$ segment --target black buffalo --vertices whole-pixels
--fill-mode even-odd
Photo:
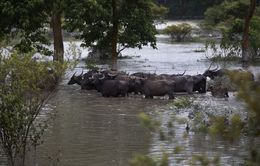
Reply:
[[[188,94],[192,94],[194,92],[198,91],[200,93],[206,93],[206,77],[202,75],[196,75],[192,76],[188,75],[183,75],[185,76],[179,76],[171,77],[171,81],[172,79],[175,83],[174,93],[175,92],[187,92]]]
[[[96,70],[91,70],[86,73],[84,75],[82,70],[82,73],[79,75],[77,77],[75,72],[72,77],[70,79],[68,83],[68,85],[71,85],[76,84],[80,85],[82,89],[86,89],[88,90],[93,89],[93,85],[90,83],[92,82],[91,79],[92,78],[94,74],[98,73],[98,71]]]
[[[128,95],[128,83],[127,81],[119,80],[107,80],[105,81],[104,81],[101,87],[101,90],[100,90],[103,97],[111,97],[109,96],[114,97],[123,96],[123,97]]]
[[[178,76],[171,79],[175,82],[174,92],[188,92],[186,93],[191,94],[193,91],[194,84],[193,79],[191,76],[187,75],[183,76]]]
[[[129,85],[128,93],[129,91],[129,93],[140,94],[138,93],[142,94],[142,88],[143,80],[145,79],[138,77],[134,76],[130,76],[128,81]]]
[[[76,84],[81,85],[81,82],[83,78],[82,75],[84,73],[82,73],[78,76],[76,76],[76,72],[75,72],[70,79],[68,83],[68,85],[71,85]]]
[[[154,80],[159,78],[155,73],[151,73],[137,72],[138,73],[134,73],[130,75],[133,76],[146,79]]]
[[[200,93],[206,93],[206,77],[203,75],[200,74],[192,76],[193,84],[193,91],[198,91]]]
[[[161,96],[168,95],[170,100],[174,98],[174,81],[160,80],[144,80],[143,83],[143,91],[142,89],[144,96],[145,94],[145,98],[153,98],[153,96]]]
[[[241,79],[245,79],[250,81],[254,81],[254,75],[249,71],[241,69],[232,69],[234,70],[226,69],[218,69],[218,66],[217,68],[212,70],[208,69],[202,74],[206,77],[208,77],[213,80],[217,77],[230,76],[237,74],[239,74],[241,77],[242,75]]]

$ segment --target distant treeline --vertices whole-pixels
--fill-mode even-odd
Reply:
[[[204,13],[208,7],[219,4],[225,0],[157,0],[159,4],[163,5],[169,8],[169,12],[167,16],[168,19],[203,19],[204,15]],[[260,0],[257,0],[258,5],[260,4]]]

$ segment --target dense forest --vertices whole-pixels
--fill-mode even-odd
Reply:
[[[204,18],[204,13],[207,9],[208,8],[219,4],[225,0],[206,0],[208,1],[202,0],[158,0],[159,5],[163,5],[169,8],[169,12],[167,16],[168,19],[200,19]],[[260,4],[260,0],[257,0],[257,3]]]

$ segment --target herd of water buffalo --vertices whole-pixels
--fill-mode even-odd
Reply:
[[[101,93],[103,97],[109,97],[128,96],[129,93],[140,94],[144,95],[146,99],[147,98],[152,98],[155,96],[163,96],[168,95],[169,99],[173,99],[175,94],[179,92],[184,92],[190,94],[195,92],[202,93],[206,93],[207,90],[210,90],[213,96],[217,96],[228,97],[228,89],[221,86],[207,86],[207,77],[213,80],[217,77],[221,77],[226,75],[230,70],[217,68],[212,70],[210,70],[210,66],[203,74],[191,75],[185,75],[185,70],[183,74],[162,74],[158,75],[154,73],[153,74],[140,72],[129,74],[120,71],[102,70],[102,71],[94,69],[87,72],[88,73],[83,74],[83,70],[80,75],[76,76],[76,73],[74,73],[67,85],[77,84],[81,86],[81,89],[92,90],[96,90]],[[239,69],[240,70],[233,70],[233,72],[247,73],[254,81],[254,75],[250,72]]]

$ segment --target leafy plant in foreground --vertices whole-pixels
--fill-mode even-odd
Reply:
[[[9,165],[14,166],[18,165],[20,166],[24,166],[26,154],[31,147],[36,147],[39,143],[42,134],[46,126],[46,120],[37,118],[44,104],[44,100],[51,92],[46,90],[50,83],[54,84],[56,83],[55,72],[50,73],[49,68],[54,66],[48,66],[48,64],[34,61],[31,55],[24,55],[22,56],[15,53],[7,57],[0,56],[0,144],[5,153],[8,158]]]

